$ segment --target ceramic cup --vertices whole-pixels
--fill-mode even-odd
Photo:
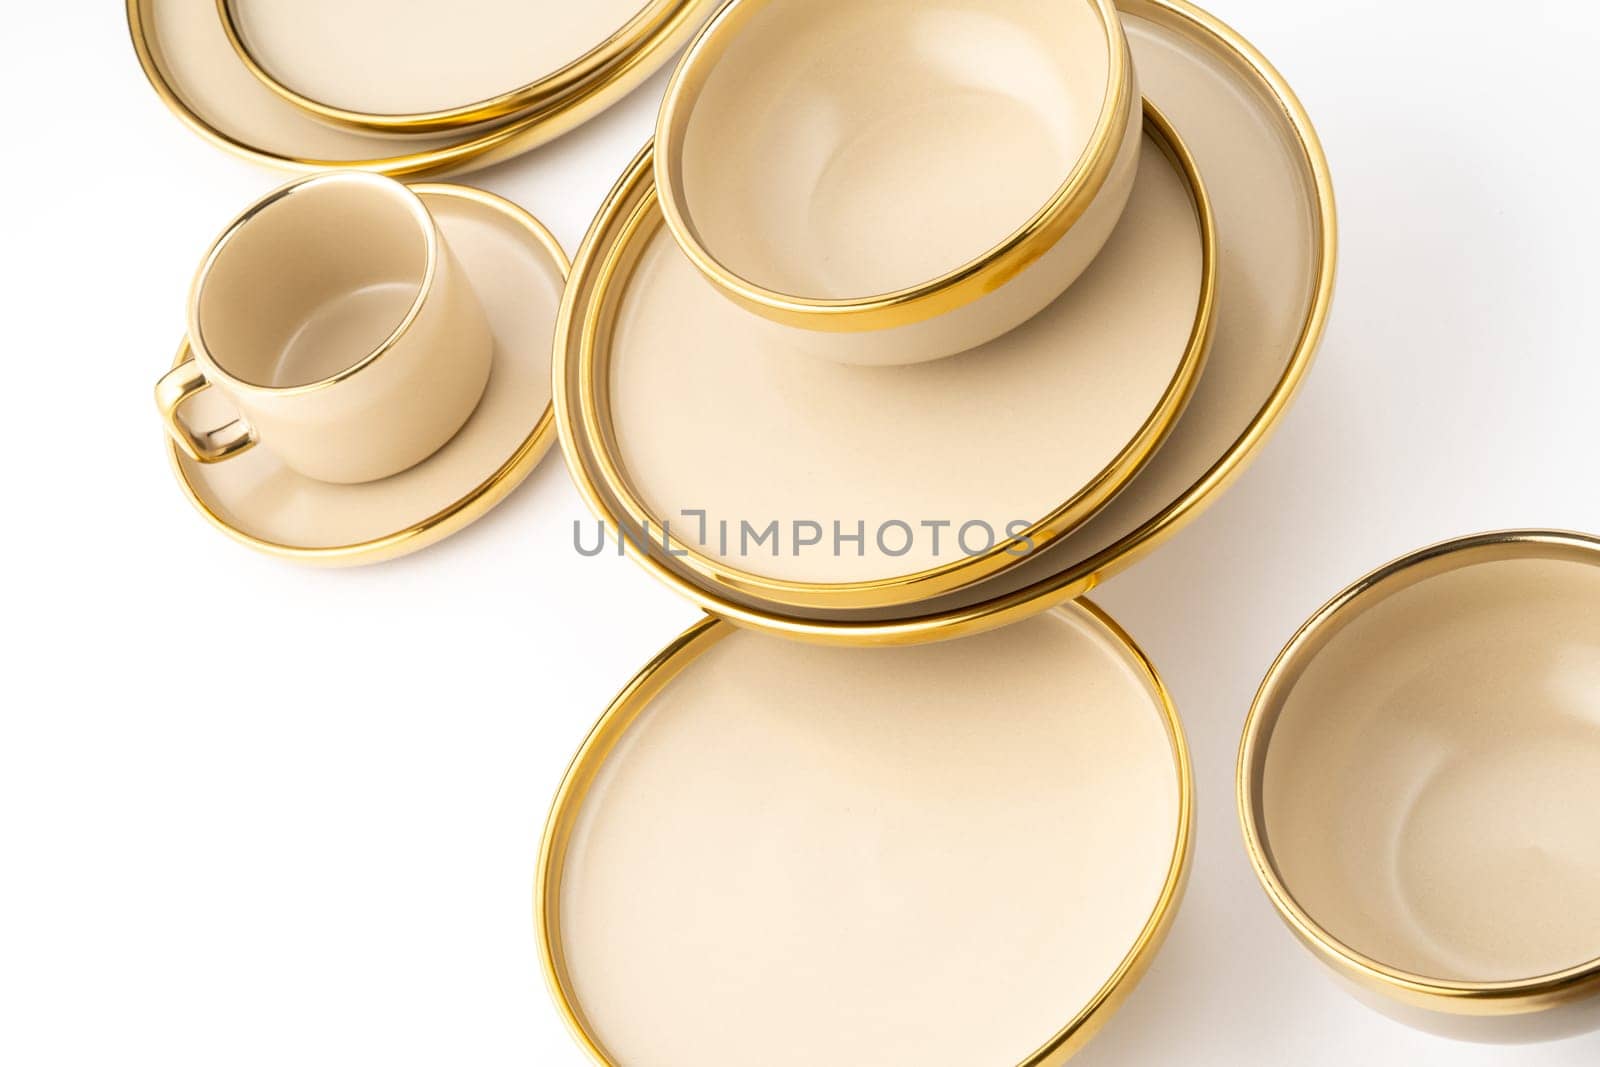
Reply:
[[[1367,576],[1324,607],[1295,637],[1269,672],[1248,718],[1238,769],[1240,813],[1250,857],[1273,904],[1304,944],[1386,1013],[1426,1030],[1489,1041],[1537,1040],[1600,1024],[1593,1000],[1600,991],[1600,812],[1594,796],[1600,777],[1600,540],[1577,534],[1527,531],[1480,535],[1425,549]]]
[[[239,217],[216,241],[197,272],[189,302],[189,357],[161,379],[156,388],[157,403],[170,435],[187,455],[200,463],[222,462],[261,443],[296,471],[314,479],[344,484],[374,481],[404,471],[436,452],[465,424],[486,389],[494,340],[478,297],[423,202],[409,189],[387,177],[343,171],[300,180],[270,194]],[[186,400],[213,386],[229,398],[241,417],[220,428],[196,431],[181,416]]]
[[[670,81],[657,128],[657,185],[665,220],[687,256],[721,292],[760,316],[814,332],[806,351],[842,363],[899,365],[971,350],[1025,322],[1055,299],[1092,262],[1118,221],[1132,189],[1140,143],[1141,106],[1126,38],[1111,0],[733,0],[704,28]]]

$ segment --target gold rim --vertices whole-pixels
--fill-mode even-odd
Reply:
[[[282,99],[323,120],[366,131],[416,133],[447,131],[503,118],[530,109],[558,104],[568,95],[582,91],[588,81],[603,74],[638,48],[648,47],[663,25],[671,25],[696,0],[651,0],[607,39],[553,72],[517,88],[485,99],[450,108],[424,112],[383,114],[333,106],[298,92],[275,77],[256,57],[244,38],[235,8],[239,0],[215,0],[223,30],[233,50],[255,78]]]
[[[387,561],[428,547],[471,525],[505,499],[537,465],[555,440],[553,410],[547,404],[527,436],[497,470],[447,507],[407,527],[378,538],[340,546],[312,547],[289,545],[257,537],[238,528],[206,504],[188,478],[178,446],[166,437],[169,463],[187,499],[211,525],[234,540],[263,553],[307,564],[329,566],[357,566]],[[564,278],[571,266],[559,242],[539,220],[509,200],[479,189],[447,184],[421,184],[409,187],[420,196],[438,196],[468,201],[492,208],[529,233],[550,256]],[[174,366],[184,361],[189,347],[186,340],[180,347]]]
[[[1013,592],[973,605],[892,621],[815,620],[740,602],[688,579],[648,551],[629,542],[629,553],[655,577],[707,611],[741,625],[815,643],[839,645],[903,645],[946,639],[1001,627],[1076,598],[1148,555],[1189,523],[1239,476],[1274,430],[1305,380],[1326,327],[1333,294],[1337,259],[1337,214],[1328,163],[1309,117],[1288,84],[1264,56],[1229,26],[1183,0],[1123,0],[1122,9],[1128,14],[1208,38],[1253,72],[1258,83],[1275,97],[1297,138],[1297,151],[1308,172],[1317,216],[1314,292],[1298,338],[1276,386],[1246,428],[1198,480],[1153,517],[1108,546],[1063,571]],[[585,472],[583,445],[564,404],[556,404],[556,419],[570,473],[590,509],[602,519],[612,519],[611,506]],[[565,327],[575,319],[582,294],[579,286],[567,286],[555,351],[558,397],[567,375]],[[576,256],[575,274],[587,273],[603,235],[598,221]],[[629,183],[643,156],[624,177],[618,188]]]
[[[1197,165],[1165,117],[1147,101],[1144,131],[1155,141],[1188,185],[1201,237],[1201,277],[1195,318],[1182,358],[1155,408],[1124,447],[1081,489],[1023,532],[983,553],[910,574],[881,579],[843,583],[806,583],[772,578],[723,563],[671,537],[666,526],[651,514],[617,459],[616,438],[603,388],[598,385],[608,376],[608,345],[602,335],[636,257],[660,219],[650,151],[647,147],[602,210],[595,230],[609,235],[591,257],[580,257],[573,287],[588,292],[580,317],[568,323],[566,309],[580,314],[577,304],[565,305],[556,343],[557,352],[574,345],[575,375],[559,366],[555,373],[557,403],[584,440],[584,448],[568,456],[575,467],[587,456],[601,492],[619,503],[632,529],[654,531],[684,565],[712,584],[789,607],[851,609],[902,606],[966,586],[1019,564],[1025,557],[1014,550],[1018,542],[1042,548],[1080,524],[1113,497],[1155,453],[1194,393],[1213,334],[1217,254],[1213,213]]]
[[[1284,702],[1304,668],[1341,629],[1372,604],[1428,578],[1481,563],[1514,559],[1568,560],[1600,567],[1600,539],[1583,534],[1555,531],[1503,531],[1467,537],[1431,546],[1396,560],[1363,577],[1328,602],[1300,628],[1272,665],[1255,697],[1244,730],[1236,770],[1237,807],[1247,853],[1259,881],[1283,921],[1320,959],[1359,985],[1412,1006],[1459,1015],[1492,1016],[1523,1014],[1544,1010],[1600,993],[1600,958],[1551,974],[1504,982],[1459,982],[1421,975],[1388,966],[1341,941],[1306,912],[1279,877],[1266,838],[1260,787],[1272,734]]]
[[[433,289],[439,266],[439,234],[436,223],[413,189],[381,175],[348,171],[321,174],[294,180],[268,194],[237,217],[211,245],[190,287],[189,339],[194,354],[209,376],[226,383],[229,388],[259,395],[284,396],[305,395],[348,380],[377,361],[395,346],[419,317]],[[217,262],[236,236],[259,215],[295,195],[318,186],[355,182],[367,185],[388,198],[397,195],[423,237],[426,249],[425,266],[417,287],[417,293],[403,318],[388,336],[357,362],[319,380],[292,386],[274,386],[242,379],[217,363],[206,344],[200,316],[201,294]]]
[[[692,263],[716,286],[752,312],[788,325],[814,330],[843,332],[882,329],[924,321],[977,300],[1010,280],[1059,242],[1088,209],[1106,182],[1122,145],[1133,108],[1138,107],[1131,55],[1113,0],[1089,0],[1101,19],[1108,45],[1108,72],[1103,104],[1086,148],[1050,201],[1006,240],[970,262],[928,282],[889,293],[851,299],[819,299],[784,293],[758,284],[729,269],[702,242],[689,216],[681,166],[681,152],[695,103],[717,63],[741,28],[771,0],[731,0],[700,32],[673,73],[660,111],[655,139],[659,154],[656,181],[663,215],[676,240]]]
[[[261,165],[305,172],[344,169],[365,169],[395,177],[411,178],[463,173],[507,160],[567,133],[614,104],[653,73],[689,35],[716,0],[688,0],[674,19],[662,25],[644,44],[558,102],[545,105],[483,131],[463,131],[461,141],[418,152],[356,160],[324,160],[268,151],[221,131],[197,113],[169,81],[163,67],[160,42],[149,23],[149,10],[161,0],[125,0],[127,19],[133,47],[147,80],[168,109],[197,135],[226,152]]]
[[[689,629],[647,664],[610,704],[573,759],[557,791],[542,837],[534,896],[534,917],[543,971],[549,989],[571,1033],[586,1053],[602,1067],[615,1065],[586,1018],[571,989],[560,931],[560,893],[566,854],[578,813],[597,774],[623,735],[673,679],[733,629],[726,621],[707,617]],[[1081,611],[1111,634],[1129,652],[1157,699],[1170,741],[1178,787],[1178,823],[1166,879],[1150,915],[1130,949],[1108,980],[1062,1029],[1018,1067],[1058,1067],[1077,1053],[1119,1008],[1148,969],[1172,925],[1186,885],[1193,850],[1194,786],[1191,758],[1184,730],[1172,698],[1147,655],[1118,623],[1090,601],[1062,606],[1062,611]]]

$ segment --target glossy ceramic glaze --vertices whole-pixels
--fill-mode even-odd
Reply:
[[[1071,283],[1101,249],[1126,203],[1138,162],[1140,107],[1122,31],[1108,1],[963,0],[738,0],[723,9],[689,51],[669,87],[657,133],[657,181],[667,223],[695,266],[743,306],[778,322],[826,334],[797,340],[806,351],[831,361],[870,364],[913,363],[971,349],[1029,319]]]
[[[582,3],[537,4],[519,0],[454,0],[450,2],[395,3],[391,0],[216,0],[226,32],[245,66],[277,94],[319,117],[363,129],[411,132],[450,129],[501,118],[557,101],[623,58],[695,5],[691,0],[586,0]]]
[[[173,445],[168,446],[181,487],[203,515],[222,531],[253,548],[306,562],[334,564],[370,563],[420,549],[469,524],[505,497],[526,476],[555,439],[550,408],[549,347],[567,264],[559,245],[539,223],[516,206],[479,190],[443,185],[415,187],[459,259],[483,305],[494,339],[493,365],[486,390],[471,418],[449,443],[424,462],[394,477],[361,485],[334,485],[298,475],[263,447],[224,464],[202,465],[189,460]],[[197,419],[220,415],[219,398],[207,393],[195,401]]]
[[[1081,527],[997,577],[908,609],[811,610],[788,608],[741,592],[727,583],[706,579],[651,541],[634,554],[644,567],[705,609],[740,623],[811,641],[840,644],[896,644],[935,640],[1005,625],[1081,595],[1149,552],[1199,514],[1249,463],[1286,410],[1312,362],[1331,303],[1337,242],[1333,197],[1325,160],[1308,118],[1285,82],[1258,52],[1230,28],[1181,0],[1127,0],[1123,18],[1144,83],[1156,105],[1168,101],[1206,180],[1218,222],[1219,270],[1215,341],[1194,398],[1166,442],[1121,494]],[[579,475],[591,507],[608,516],[627,515],[624,505]],[[585,445],[573,435],[564,439],[569,457],[584,455]],[[581,472],[593,459],[570,465]]]
[[[658,219],[648,156],[632,167],[580,258],[561,343],[562,413],[594,459],[584,470],[626,504],[629,526],[669,534],[684,564],[709,577],[804,605],[907,603],[1003,570],[1104,503],[1148,457],[1185,401],[1205,351],[1211,295],[1208,229],[1194,171],[1165,153],[1166,137],[1155,125],[1125,222],[1084,280],[1028,325],[962,357],[909,367],[867,368],[791,358],[795,329],[754,317],[719,296],[689,264]],[[833,524],[863,534],[861,543],[834,551]],[[821,545],[802,548],[797,525],[811,521],[823,530]],[[755,544],[748,535],[775,523],[778,543]]]
[[[566,1017],[596,1062],[634,1067],[814,1067],[819,1064],[1056,1065],[1076,1052],[1125,997],[1156,951],[1180,898],[1190,845],[1193,788],[1180,724],[1153,670],[1125,635],[1091,605],[1073,605],[999,634],[922,649],[824,650],[703,622],[663,653],[615,701],[572,765],[547,826],[536,907],[548,973]]]
[[[219,430],[201,430],[182,414],[186,399],[209,387],[222,391],[234,407],[221,432],[261,445],[306,477],[337,483],[371,482],[403,471],[434,453],[460,429],[475,408],[487,382],[494,344],[484,312],[457,258],[421,200],[409,188],[382,176],[349,171],[302,179],[274,192],[242,214],[213,245],[194,280],[189,307],[189,341],[194,361],[167,375],[157,389],[158,403],[176,442],[196,461],[217,463],[243,454],[241,447],[209,443]]]
[[[1239,766],[1240,808],[1251,856],[1276,907],[1319,956],[1355,982],[1414,1007],[1466,1014],[1510,1014],[1547,1009],[1600,991],[1600,812],[1593,799],[1600,772],[1600,541],[1578,535],[1510,533],[1469,538],[1424,550],[1369,575],[1324,607],[1291,642],[1270,672],[1251,710]]]
[[[694,0],[683,12],[615,64],[595,74],[558,100],[495,124],[460,131],[405,136],[356,130],[328,123],[277,94],[250,73],[229,42],[214,0],[126,0],[126,12],[134,48],[148,81],[168,108],[196,133],[226,151],[264,165],[306,171],[355,166],[395,176],[460,173],[505,160],[562,134],[614,103],[655,70],[697,28],[715,0]]]

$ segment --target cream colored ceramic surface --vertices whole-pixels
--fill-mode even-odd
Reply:
[[[174,90],[199,117],[226,135],[262,151],[278,155],[340,161],[376,159],[443,146],[460,139],[459,135],[421,135],[400,144],[392,137],[333,127],[320,121],[271,92],[244,67],[226,38],[214,0],[142,0],[141,15],[159,66]]]
[[[1272,705],[1261,792],[1266,844],[1282,883],[1304,911],[1335,938],[1391,968],[1454,982],[1506,982],[1547,975],[1600,958],[1600,641],[1600,569],[1591,562],[1519,559],[1480,563],[1435,575],[1394,593],[1380,586],[1347,611],[1347,622],[1285,681]]]
[[[857,299],[884,295],[930,282],[981,258],[1023,228],[1050,200],[1088,150],[1106,99],[1110,53],[1101,15],[1085,0],[1060,3],[898,0],[869,4],[846,0],[768,0],[738,30],[699,93],[693,97],[680,155],[661,137],[662,166],[680,166],[678,182],[662,182],[664,198],[681,182],[683,216],[704,250],[727,271],[770,291],[808,299]],[[963,307],[912,325],[795,340],[814,356],[840,362],[875,364],[917,362],[968,350],[1024,322],[1053,300],[1088,266],[1115,226],[1131,189],[1141,142],[1139,94],[1129,95],[1116,164],[1089,211],[1050,252],[1009,283]]]
[[[377,480],[407,469],[437,451],[473,413],[488,379],[494,343],[480,302],[449,244],[415,193],[389,178],[348,171],[304,179],[273,193],[231,225],[209,253],[196,276],[190,303],[190,343],[206,379],[241,411],[263,446],[301,474],[328,482],[353,483]]]
[[[1180,372],[1196,321],[1201,273],[1200,235],[1188,188],[1159,148],[1148,146],[1124,224],[1080,283],[1028,325],[982,348],[951,359],[908,367],[866,368],[793,358],[795,330],[753,316],[721,297],[681,254],[665,227],[656,227],[619,302],[606,379],[619,464],[652,515],[687,546],[743,571],[786,581],[841,583],[907,575],[961,560],[959,529],[969,521],[985,521],[1004,539],[1008,525],[1036,523],[1089,485],[1138,434]],[[862,549],[790,551],[793,522],[821,522],[831,545],[832,522],[869,531]],[[776,520],[785,540],[778,554],[739,545],[741,521],[759,530]],[[876,530],[894,520],[912,526],[914,544],[901,555],[903,533],[877,543]],[[924,522],[950,522],[937,548]],[[987,548],[984,532],[975,526],[966,539],[970,550]],[[706,538],[682,511],[707,512]],[[731,522],[730,544],[722,547],[718,522]]]
[[[914,650],[824,650],[734,631],[714,645],[656,696],[606,760],[578,815],[568,851],[559,931],[577,1005],[613,1062],[631,1067],[816,1067],[821,1064],[1011,1065],[1030,1059],[1110,983],[1146,928],[1182,850],[1178,759],[1159,698],[1127,645],[1082,607],[1071,607],[998,634]]]
[[[1158,4],[1131,0],[1123,3],[1124,24],[1145,93],[1171,120],[1200,166],[1218,223],[1219,271],[1215,341],[1193,399],[1159,452],[1112,502],[1084,525],[1001,575],[923,604],[918,616],[960,624],[975,612],[995,607],[998,621],[1081,593],[1092,583],[1134,561],[1211,498],[1266,433],[1287,400],[1281,387],[1304,371],[1302,341],[1316,309],[1325,241],[1333,239],[1318,206],[1316,181],[1305,151],[1280,102],[1240,53],[1196,23]],[[848,637],[852,626],[908,617],[903,610],[794,610],[719,587],[712,591],[725,605],[753,607],[747,622],[776,618],[836,624],[838,637]],[[690,571],[655,551],[655,563],[692,583]],[[1006,601],[1018,607],[997,613]]]
[[[525,0],[298,0],[232,0],[241,35],[259,64],[285,85],[307,97],[346,110],[388,114],[441,111],[469,105],[521,88],[561,69],[612,36],[645,6],[645,0],[567,0],[550,4]]]
[[[178,459],[178,473],[196,502],[228,532],[259,547],[298,550],[350,549],[353,556],[369,552],[370,543],[399,535],[422,523],[430,526],[404,545],[412,549],[449,530],[440,514],[474,506],[487,492],[508,492],[504,468],[515,460],[519,478],[536,458],[520,454],[537,435],[546,443],[549,435],[550,349],[556,311],[564,283],[564,264],[506,210],[435,187],[425,187],[422,196],[483,302],[494,337],[494,361],[487,388],[472,418],[446,446],[423,463],[395,477],[362,485],[341,486],[311,480],[289,469],[263,447],[224,464],[205,466]],[[195,401],[199,417],[218,413],[219,398],[207,393]]]
[[[598,74],[570,98],[503,123],[447,133],[398,136],[367,133],[326,123],[270,90],[248,71],[229,43],[214,0],[125,0],[127,16],[145,74],[172,111],[196,132],[219,147],[258,163],[311,172],[348,163],[402,177],[463,172],[510,158],[567,131],[611,104],[653,72],[695,29],[714,0],[699,0],[681,19],[614,66]]]

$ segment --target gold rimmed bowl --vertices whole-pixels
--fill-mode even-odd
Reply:
[[[720,11],[691,46],[669,84],[657,129],[657,183],[664,215],[678,244],[713,285],[755,314],[810,332],[807,352],[840,363],[897,364],[930,360],[970,350],[1025,322],[1059,296],[1093,260],[1121,216],[1137,169],[1141,107],[1128,46],[1112,0],[1041,4],[1031,0],[872,0],[735,0]]]
[[[1600,1025],[1593,997],[1600,989],[1600,815],[1593,798],[1600,778],[1600,540],[1585,535],[1533,531],[1486,534],[1423,549],[1364,577],[1325,606],[1299,631],[1272,667],[1250,711],[1238,765],[1238,801],[1248,852],[1268,896],[1289,927],[1319,957],[1378,1006],[1412,1024],[1466,1038],[1522,1041]]]

